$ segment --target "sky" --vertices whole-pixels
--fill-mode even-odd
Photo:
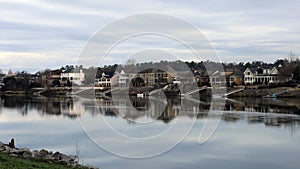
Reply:
[[[270,62],[287,57],[291,50],[298,57],[300,46],[300,0],[294,0],[198,0],[183,1],[179,0],[148,0],[130,1],[114,0],[106,1],[92,0],[86,1],[74,0],[70,1],[62,0],[0,0],[0,68],[5,74],[8,70],[33,72],[50,68],[59,68],[67,64],[79,64],[78,59],[88,42],[98,32],[121,19],[134,15],[148,13],[164,14],[179,18],[192,25],[207,38],[218,56],[217,58],[211,56],[207,58],[201,58],[206,59],[225,62],[237,62],[260,61]],[[116,46],[112,52],[100,64],[107,64],[120,63],[135,53],[143,53],[142,50],[155,49],[165,50],[170,53],[175,52],[178,57],[184,60],[193,60],[193,57],[187,58],[190,53],[173,39],[155,35],[145,35],[128,39],[121,44]],[[164,28],[164,20],[154,21],[148,20],[137,20],[132,24],[119,27],[114,31],[118,33],[133,28],[143,22],[151,22]],[[187,38],[195,39],[191,31],[184,31],[177,23],[171,23],[166,26],[175,30],[179,33],[184,33]],[[92,58],[88,66],[93,64],[98,65],[99,61]],[[111,37],[102,39],[102,43]]]

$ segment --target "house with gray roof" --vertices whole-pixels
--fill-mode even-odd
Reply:
[[[243,74],[244,74],[244,81],[245,85],[261,84],[265,84],[267,85],[272,83],[275,84],[280,82],[279,77],[279,71],[277,67],[274,67],[270,68],[246,68],[246,69]]]

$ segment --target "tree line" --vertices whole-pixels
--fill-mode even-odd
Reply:
[[[186,71],[188,67],[192,73],[199,73],[205,74],[206,70],[212,70],[216,67],[223,67],[225,71],[228,70],[237,70],[243,72],[247,68],[259,68],[272,67],[281,65],[282,69],[281,73],[288,75],[293,75],[293,82],[300,82],[300,62],[299,58],[294,58],[292,59],[279,59],[272,63],[267,63],[259,61],[248,62],[230,63],[219,63],[212,61],[207,60],[207,61],[196,62],[192,61],[191,62],[177,61],[166,61],[154,62],[136,63],[133,61],[124,65],[120,65],[116,64],[112,65],[106,65],[102,67],[95,67],[93,66],[88,68],[82,67],[84,66],[70,65],[62,66],[61,68],[56,70],[61,72],[65,71],[72,72],[76,72],[80,69],[82,69],[85,75],[85,79],[84,84],[89,85],[93,85],[95,78],[100,78],[103,72],[111,77],[116,71],[120,71],[121,69],[128,70],[133,69],[138,70],[142,70],[146,68],[151,67],[155,68],[164,67],[168,65],[173,68],[177,71]],[[54,86],[59,84],[50,84],[43,82],[42,76],[46,77],[51,74],[54,70],[48,69],[44,69],[46,70],[36,72],[35,74],[31,74],[25,71],[17,72],[12,75],[6,74],[1,73],[0,69],[0,74],[2,78],[1,91],[13,90],[24,90],[26,91],[32,88],[37,87]]]

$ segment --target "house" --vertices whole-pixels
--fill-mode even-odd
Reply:
[[[106,85],[122,87],[127,87],[129,85],[130,79],[130,74],[125,74],[127,73],[123,70],[120,71],[122,72],[116,71],[114,72],[113,76],[109,75],[104,72],[101,74],[101,78],[95,79],[95,85],[100,85],[100,82],[102,85],[106,84]],[[109,83],[111,84],[108,84]]]
[[[122,71],[119,73],[117,72],[116,74],[118,79],[118,83],[119,87],[125,87],[129,85],[130,76],[129,78],[128,74],[126,74],[124,70],[120,70]]]
[[[210,72],[209,78],[210,82],[210,85],[213,86],[226,86],[226,72],[221,72],[217,70],[217,71]]]
[[[230,75],[229,80],[230,86],[235,85],[242,85],[244,81],[243,74],[243,72],[239,70],[235,70],[234,69],[233,74]]]
[[[275,84],[280,82],[279,77],[279,70],[275,67],[271,68],[246,68],[246,69],[243,74],[244,74],[244,82],[246,85],[261,84],[268,84],[273,83]]]
[[[209,79],[210,81],[209,75],[207,71],[205,71],[201,72],[201,73],[198,77],[197,75],[195,76],[196,80],[197,81],[199,86],[206,86],[204,85],[208,86],[209,84]]]
[[[227,69],[224,71],[218,71],[208,72],[210,73],[209,78],[209,82],[211,86],[227,86],[238,85],[242,85],[243,83],[243,73],[240,71],[236,69]]]
[[[12,77],[16,76],[15,72],[14,74],[12,70],[9,70],[7,74],[6,73],[6,77]]]
[[[111,79],[111,84],[113,85],[117,85],[120,87],[126,87],[130,85],[134,87],[149,86],[154,86],[158,84],[172,83],[173,79],[172,75],[171,74],[161,70],[157,69],[154,69],[150,68],[152,69],[147,69],[137,73],[127,73],[123,70],[121,70],[120,74],[117,70],[114,75]]]
[[[111,80],[112,76],[110,75],[108,75],[103,72],[104,73],[102,73],[100,78],[96,78],[94,84],[96,85],[94,86],[106,88],[111,87],[111,83],[112,85]]]
[[[143,79],[146,86],[155,86],[157,84],[165,84],[172,83],[173,79],[173,78],[170,73],[164,71],[159,69],[152,68],[148,68],[136,74],[134,78],[139,78]]]
[[[61,74],[62,71],[59,69],[55,69],[57,70],[44,70],[46,71],[42,73],[42,87],[49,87],[56,86],[60,86]]]
[[[79,69],[79,72],[74,70],[62,70],[61,74],[60,75],[60,79],[62,84],[68,84],[66,83],[71,82],[71,84],[80,85],[82,85],[84,81],[85,77],[85,74],[84,74],[82,69]]]
[[[200,73],[196,71],[193,72],[189,71],[177,71],[174,73],[170,74],[171,81],[167,82],[170,83],[181,85],[187,84],[200,83],[201,80]]]
[[[0,90],[4,85],[3,80],[5,76],[5,74],[1,73],[0,74]]]
[[[32,75],[30,81],[30,85],[33,87],[42,87],[42,76],[41,72],[36,72],[36,73]]]

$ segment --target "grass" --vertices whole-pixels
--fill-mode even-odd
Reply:
[[[0,152],[0,169],[83,169],[80,167],[75,167],[75,168],[67,166],[60,164],[53,164],[37,160],[21,158],[22,157],[14,157],[9,155],[2,152]]]

